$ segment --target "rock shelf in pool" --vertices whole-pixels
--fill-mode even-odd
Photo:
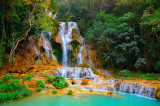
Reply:
[[[91,82],[90,85],[92,86],[82,87],[83,91],[84,90],[103,91],[112,92],[114,91],[117,91],[126,93],[135,94],[152,98],[156,98],[156,96],[157,88],[152,86],[144,86],[145,84],[145,82],[141,83],[140,81],[123,81],[120,79],[106,78],[95,77],[95,78],[92,77],[96,76],[93,72],[91,68],[84,68],[70,67],[67,67],[63,68],[58,68],[56,69],[57,73],[57,75],[60,75],[66,78],[70,78],[77,79],[86,78],[86,77],[94,79],[89,81]],[[109,75],[111,74],[107,71],[105,72],[105,71],[102,73],[106,73]],[[96,84],[98,84],[98,88],[97,86]],[[77,85],[80,86],[80,84]],[[148,84],[150,84],[149,82]]]

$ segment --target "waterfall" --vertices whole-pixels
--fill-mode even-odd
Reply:
[[[93,63],[91,57],[90,58],[91,55],[89,51],[91,51],[89,47],[88,55],[89,53],[89,58],[90,66],[93,66]]]
[[[56,58],[53,53],[51,42],[51,38],[52,36],[50,32],[48,34],[48,39],[46,34],[43,34],[43,45],[49,58],[53,59],[51,60],[56,60]]]
[[[117,91],[128,93],[135,94],[148,97],[153,98],[157,97],[156,96],[156,88],[141,86],[140,84],[136,83],[126,83],[120,82],[122,83],[117,82],[119,83],[115,82],[114,86]]]
[[[79,29],[77,23],[73,22],[61,22],[60,24],[60,28],[59,35],[62,41],[62,47],[63,51],[62,58],[62,66],[70,66],[68,59],[68,53],[70,49],[71,51],[71,46],[70,44],[73,39],[72,38],[72,30],[75,29],[76,31],[76,33],[78,37],[79,43],[82,45],[79,45],[79,52],[76,58],[77,60],[77,65],[79,65],[83,63],[82,54],[83,54],[83,50],[85,45],[85,41],[84,39],[80,34]],[[91,61],[90,55],[88,52],[89,56],[89,61],[91,66],[93,66],[92,59]]]
[[[34,43],[34,46],[36,53],[38,57],[38,60],[40,60],[40,56],[37,48]]]
[[[69,66],[68,61],[68,53],[70,49],[71,51],[71,45],[70,44],[72,40],[72,30],[75,29],[77,34],[78,34],[78,38],[80,35],[79,34],[79,30],[77,24],[74,22],[61,22],[60,25],[60,30],[59,34],[62,41],[62,48],[63,46],[62,50],[63,48],[62,61],[62,65],[65,66]],[[66,27],[67,25],[68,23],[68,27]]]
[[[57,75],[63,76],[65,78],[70,78],[79,79],[85,77],[94,77],[94,74],[91,68],[58,68],[56,69],[57,71]]]
[[[57,15],[57,14],[56,12],[53,16],[53,19],[55,19]]]
[[[85,45],[84,39],[81,35],[80,37],[82,45],[80,48],[77,60],[77,64],[79,65],[83,63],[82,58],[82,54],[84,45]]]
[[[66,35],[66,23],[65,22],[61,22],[60,25],[60,36],[62,40],[62,42],[63,46],[62,44],[63,49],[62,60],[62,65],[64,66],[68,66],[68,51],[70,48],[69,44],[71,41],[72,36],[71,33],[72,28],[68,28],[68,32]]]

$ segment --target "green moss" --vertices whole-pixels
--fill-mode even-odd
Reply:
[[[76,55],[79,51],[79,42],[77,40],[73,40],[70,45],[72,46],[72,50],[70,52],[69,50],[68,56],[71,60],[70,63],[73,64],[74,64],[76,60],[75,56],[76,58]]]
[[[42,87],[38,87],[37,86],[36,91],[41,91],[43,88]]]
[[[57,58],[60,63],[62,59],[62,54],[63,50],[62,52],[62,47],[60,43],[56,43],[53,39],[52,44],[52,45],[54,52],[54,54]]]
[[[52,92],[55,94],[57,94],[57,89],[53,89]]]

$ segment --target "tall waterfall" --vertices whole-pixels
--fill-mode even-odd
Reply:
[[[43,45],[45,49],[48,56],[49,57],[53,60],[56,60],[56,58],[53,53],[51,42],[51,36],[52,36],[50,32],[46,34],[43,34]],[[47,37],[47,35],[48,35],[48,36]]]
[[[62,65],[65,66],[70,66],[68,63],[68,53],[70,49],[71,51],[71,46],[70,44],[72,40],[72,30],[75,29],[76,31],[76,35],[77,33],[79,40],[80,38],[82,43],[83,42],[83,38],[82,37],[79,33],[79,29],[76,23],[74,22],[61,22],[60,25],[60,30],[59,34],[61,38],[62,42],[63,51],[62,58]],[[81,58],[83,46],[83,43],[81,47],[80,47],[79,62],[82,63],[82,58]]]

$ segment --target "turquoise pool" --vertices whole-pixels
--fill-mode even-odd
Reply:
[[[160,106],[160,102],[159,100],[142,97],[135,95],[127,94],[117,93],[123,97],[121,98],[114,97],[110,97],[99,95],[92,95],[79,97],[75,96],[68,96],[70,95],[62,96],[58,96],[42,94],[37,94],[29,97],[23,98],[13,102],[14,103],[10,103],[2,105],[3,106]]]

